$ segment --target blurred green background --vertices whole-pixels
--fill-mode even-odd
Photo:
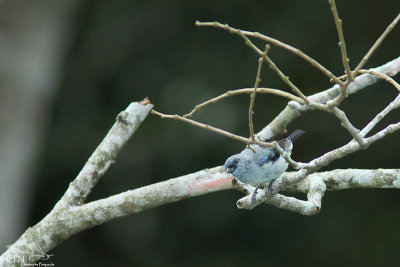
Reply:
[[[158,111],[170,114],[186,114],[197,104],[229,90],[254,86],[258,56],[238,37],[219,29],[195,27],[194,21],[219,21],[245,30],[258,31],[299,48],[338,75],[343,73],[336,31],[328,1],[169,1],[153,0],[145,1],[99,0],[76,2],[68,29],[69,41],[60,62],[61,70],[54,97],[47,112],[49,117],[32,180],[32,193],[28,206],[30,218],[24,228],[36,223],[51,210],[111,126],[117,114],[130,103],[148,96]],[[365,190],[330,191],[324,196],[321,213],[315,216],[307,217],[263,204],[252,211],[237,210],[235,203],[243,194],[233,191],[220,192],[171,204],[119,219],[80,233],[63,242],[51,252],[54,266],[163,266],[334,265],[393,265],[400,260],[400,226],[400,193],[396,190]],[[190,125],[149,115],[91,195],[89,201],[224,163],[227,157],[243,149],[243,144]],[[374,1],[336,1],[342,19],[351,67],[355,66],[399,11],[400,3],[394,0]],[[293,158],[300,161],[307,161],[347,142],[351,138],[334,117],[320,112],[311,112],[294,121],[288,131],[300,128],[308,131],[296,145]],[[247,111],[249,100],[248,95],[234,97],[209,106],[195,115],[195,119],[244,136],[248,135]],[[395,133],[367,149],[337,161],[324,169],[349,168],[399,168],[399,133]],[[356,127],[361,127],[396,96],[396,90],[382,81],[345,100],[343,107]],[[333,86],[325,76],[289,52],[273,46],[268,54],[291,80],[308,95]],[[255,104],[255,127],[258,132],[285,107],[287,100],[272,95],[258,95]],[[400,29],[399,25],[387,38],[365,67],[379,66],[400,55]],[[289,90],[269,67],[264,66],[261,86]],[[377,129],[388,123],[399,121],[399,111],[394,111]],[[255,42],[261,49],[266,44]]]

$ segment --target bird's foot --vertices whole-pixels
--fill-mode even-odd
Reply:
[[[263,189],[264,186],[260,183],[259,182],[255,189],[253,193],[252,194],[252,203],[253,205],[256,201],[256,197],[258,189]]]
[[[277,180],[275,179],[271,180],[271,181],[268,186],[268,191],[271,193],[273,193],[273,188],[272,187],[273,183]]]

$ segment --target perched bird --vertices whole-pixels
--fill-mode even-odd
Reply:
[[[231,174],[240,181],[258,187],[263,186],[269,183],[271,185],[273,181],[282,175],[288,169],[288,163],[274,148],[264,147],[254,144],[244,150],[239,154],[233,155],[226,160],[225,165],[227,172]],[[296,130],[286,138],[277,142],[282,149],[290,155],[293,147],[293,142],[306,131],[301,130]]]

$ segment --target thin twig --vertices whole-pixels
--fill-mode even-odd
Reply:
[[[382,34],[376,41],[359,63],[352,73],[352,77],[356,77],[358,73],[362,68],[371,56],[375,51],[381,44],[384,39],[391,31],[393,29],[400,19],[400,12],[395,19],[392,22],[385,30]],[[335,107],[339,105],[347,96],[347,88],[352,81],[348,79],[347,79],[344,85],[341,85],[341,94],[333,100],[327,104],[331,107]]]
[[[307,111],[313,108],[309,105],[301,105],[298,103],[292,101],[282,110],[278,116],[274,119],[257,134],[257,138],[260,140],[268,140],[281,133],[286,129],[292,121]],[[349,94],[354,94],[363,89],[375,83],[381,79],[377,76],[365,73],[354,78],[356,79],[347,88]],[[340,93],[339,85],[335,85],[328,89],[310,96],[307,96],[311,103],[316,103],[323,104],[337,97]],[[400,56],[383,65],[372,69],[373,70],[380,73],[386,74],[392,77],[396,75],[400,72]]]
[[[256,140],[252,140],[251,138],[246,138],[215,127],[205,124],[196,121],[179,115],[172,115],[164,114],[155,110],[152,110],[151,113],[159,116],[163,119],[170,119],[179,120],[201,128],[220,134],[241,142],[245,143],[246,145],[255,144],[264,147],[270,147],[275,149],[286,159],[288,163],[296,169],[303,168],[304,164],[299,162],[295,162],[287,153],[280,148],[276,141],[270,142],[264,142]]]
[[[377,72],[373,70],[360,70],[359,73],[366,73],[380,77],[380,78],[386,80],[384,81],[391,83],[400,93],[400,84],[395,81],[394,79],[387,75],[379,72]]]
[[[369,145],[383,138],[387,135],[395,132],[399,130],[400,130],[400,122],[396,122],[398,123],[391,124],[389,125],[385,128],[374,135],[370,137],[366,138],[366,140],[368,144]]]
[[[300,50],[282,42],[278,40],[264,35],[257,32],[244,31],[231,27],[227,24],[222,24],[218,22],[202,22],[196,21],[196,26],[204,26],[215,27],[223,29],[229,31],[230,33],[241,34],[252,37],[260,39],[273,44],[289,51],[302,58],[316,68],[322,72],[335,82],[339,84],[343,84],[343,82],[339,79],[330,71],[315,60]],[[259,55],[262,53],[258,53]]]
[[[351,81],[355,80],[351,72],[349,65],[349,60],[347,56],[346,46],[345,43],[342,26],[342,21],[339,17],[335,2],[335,0],[329,0],[329,4],[330,4],[334,19],[337,31],[338,32],[339,42],[338,44],[341,52],[343,65],[347,76],[347,80]]]
[[[289,77],[283,74],[282,72],[276,65],[268,56],[266,53],[264,56],[265,61],[268,63],[270,68],[274,70],[283,81],[285,83],[298,95],[302,98],[305,103],[308,103],[308,101],[307,97],[303,94],[299,88],[290,81]]]
[[[308,100],[306,96],[302,93],[300,89],[293,84],[290,80],[288,76],[285,76],[282,72],[276,65],[267,55],[267,53],[260,50],[241,30],[237,29],[235,29],[235,33],[237,34],[244,39],[246,45],[247,45],[256,52],[259,56],[263,57],[268,64],[269,64],[270,68],[274,70],[283,81],[286,84],[298,95],[302,98],[305,103],[308,103]],[[269,49],[269,45],[267,43],[266,49]]]
[[[365,145],[361,146],[357,141],[353,140],[343,146],[330,151],[319,157],[314,159],[308,163],[302,164],[302,168],[293,175],[291,176],[283,175],[275,181],[271,187],[273,194],[277,193],[281,190],[292,184],[298,183],[302,181],[309,175],[330,164],[331,162],[368,147],[375,142],[383,138],[389,134],[393,133],[400,130],[400,122],[393,124],[391,124],[379,132],[372,136],[365,139]],[[257,203],[259,204],[263,202]]]
[[[366,142],[358,129],[354,127],[347,117],[345,113],[343,111],[336,107],[334,107],[331,111],[341,122],[341,124],[353,137],[359,144],[361,147],[365,147],[366,143]]]
[[[351,122],[349,120],[344,112],[337,107],[332,107],[326,104],[324,104],[318,103],[314,101],[309,102],[309,107],[326,112],[331,113],[337,117],[340,121],[342,126],[346,129],[359,144],[363,147],[365,146],[365,141],[361,135],[359,130],[353,126]]]
[[[257,89],[261,80],[260,76],[263,62],[263,57],[260,57],[258,63],[258,68],[255,82],[254,89],[250,96],[250,101],[248,114],[249,122],[249,127],[250,137],[253,143],[254,142],[255,142],[254,130],[253,121],[253,113],[254,113],[253,109],[256,95]],[[267,53],[269,47],[267,46],[264,53]]]
[[[362,59],[353,72],[353,76],[357,76],[358,73],[363,67],[368,60],[375,51],[381,44],[382,42],[386,37],[392,30],[399,21],[400,19],[400,12],[396,17],[385,30],[382,34],[375,42],[364,57]]]
[[[157,115],[164,119],[164,118],[178,120],[182,121],[201,128],[223,135],[246,144],[250,144],[252,143],[265,147],[273,147],[272,143],[262,142],[255,140],[253,143],[251,139],[243,137],[215,127],[195,121],[179,115],[172,115],[164,114],[155,110],[150,111],[152,114]]]
[[[276,141],[270,143],[274,146],[273,147],[294,169],[300,169],[306,166],[306,164],[299,162],[294,161],[289,154],[280,147]]]
[[[225,93],[219,96],[206,101],[200,104],[196,105],[196,107],[189,113],[183,116],[185,117],[185,118],[193,116],[195,112],[196,112],[205,106],[210,104],[215,103],[223,99],[234,95],[243,94],[250,94],[254,92],[254,88],[244,88],[242,89],[232,90]],[[278,89],[266,88],[257,88],[257,93],[264,93],[277,95],[297,102],[300,104],[304,104],[304,101],[300,98],[292,94],[283,91]]]
[[[400,104],[400,93],[387,107],[378,114],[376,115],[374,119],[369,122],[360,132],[361,136],[365,137],[376,125],[378,123],[391,111],[395,109],[399,108]]]

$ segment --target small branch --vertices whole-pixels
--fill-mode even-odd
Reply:
[[[392,30],[399,21],[400,19],[400,12],[396,17],[385,30],[382,34],[376,41],[366,54],[362,59],[353,72],[353,76],[357,76],[358,73],[363,67],[368,60],[375,51],[381,44],[382,42],[386,37]]]
[[[225,93],[219,96],[206,101],[198,105],[189,113],[183,116],[184,117],[186,118],[191,117],[199,110],[205,106],[210,104],[215,103],[223,99],[234,95],[243,94],[250,94],[254,92],[254,88],[244,88],[242,89],[232,90]],[[259,93],[272,94],[280,96],[297,102],[304,105],[304,101],[302,99],[291,94],[278,89],[266,88],[257,88],[256,92]]]
[[[159,116],[163,119],[170,119],[179,120],[201,128],[223,135],[233,139],[244,143],[247,145],[251,144],[255,144],[259,145],[263,147],[270,147],[275,149],[285,158],[288,163],[296,169],[302,168],[304,163],[295,162],[286,152],[282,150],[282,148],[278,145],[276,141],[270,142],[265,142],[259,141],[255,139],[247,138],[237,135],[218,128],[189,119],[182,116],[176,115],[169,115],[161,113],[155,110],[152,110],[151,113]]]
[[[347,117],[345,113],[343,111],[336,107],[331,107],[328,105],[324,104],[320,104],[313,101],[309,103],[309,107],[312,108],[324,111],[330,113],[334,115],[340,120],[341,124],[352,136],[360,145],[361,147],[365,147],[365,141],[363,137],[358,129],[354,127]]]
[[[268,140],[281,133],[288,127],[291,122],[303,113],[312,109],[312,107],[308,105],[302,105],[291,101],[278,116],[257,134],[257,138],[260,140]],[[350,83],[347,88],[348,94],[353,94],[375,83],[381,79],[377,76],[368,74],[362,74],[355,78],[354,82]],[[311,103],[312,102],[323,104],[337,97],[340,93],[340,89],[338,85],[335,85],[331,88],[308,97]],[[388,75],[392,77],[396,75],[400,72],[400,57],[398,57],[377,68],[371,69],[376,72]]]
[[[326,184],[327,190],[342,190],[349,189],[372,188],[381,188],[400,189],[400,169],[337,169],[332,171],[320,172],[308,175],[301,183],[293,184],[284,190],[288,192],[294,192],[309,193],[310,183],[316,179],[323,179],[324,183]],[[288,172],[284,174],[290,177],[291,176],[295,176],[297,172]]]
[[[400,93],[400,84],[395,81],[394,79],[383,73],[380,73],[376,71],[372,70],[360,70],[359,73],[367,73],[373,75],[375,75],[384,80],[387,82],[391,83]]]
[[[291,46],[273,38],[264,35],[257,32],[244,31],[231,27],[227,24],[222,24],[218,22],[202,22],[196,21],[196,26],[203,26],[214,27],[226,30],[230,32],[235,34],[248,36],[263,40],[269,43],[271,43],[277,46],[287,50],[298,56],[308,62],[338,84],[343,84],[343,81],[340,80],[333,74],[327,69],[315,60],[298,49]]]
[[[336,6],[335,1],[336,0],[329,0],[329,4],[330,4],[334,19],[336,27],[338,33],[339,41],[338,45],[339,45],[342,57],[342,60],[345,72],[347,76],[347,80],[349,81],[353,81],[354,79],[349,66],[349,60],[347,56],[346,46],[345,43],[342,26],[342,21],[339,17]]]
[[[305,215],[315,215],[320,211],[322,198],[325,192],[326,188],[325,184],[321,178],[318,178],[309,183],[309,190],[307,196],[307,201],[300,200],[293,197],[289,197],[279,194],[271,194],[267,191],[261,190],[257,194],[254,199],[253,193],[251,193],[242,198],[237,201],[237,207],[240,209],[248,209],[250,210],[262,203],[271,204],[277,207],[292,211]]]
[[[260,57],[258,63],[258,67],[254,89],[250,96],[250,101],[248,114],[249,120],[249,125],[250,137],[253,143],[254,142],[255,142],[254,132],[253,119],[253,113],[254,113],[253,109],[256,95],[257,89],[261,80],[260,76],[263,62],[263,57]],[[267,45],[264,53],[266,54],[269,48]]]
[[[250,138],[246,138],[226,131],[209,125],[205,124],[177,115],[169,115],[161,113],[155,110],[152,110],[151,113],[159,116],[163,119],[170,119],[179,120],[190,124],[199,127],[228,137],[246,144],[252,144],[252,143],[265,147],[273,147],[272,143],[261,142],[257,140],[253,142]]]
[[[364,146],[362,146],[354,140],[350,141],[350,142],[343,146],[328,152],[321,156],[307,163],[302,164],[302,168],[293,175],[291,176],[283,175],[276,180],[271,187],[273,193],[275,194],[284,189],[292,184],[300,183],[306,176],[311,174],[328,165],[332,162],[336,160],[344,157],[350,154],[366,148],[373,143],[394,132],[400,130],[400,122],[395,124],[391,124],[381,131],[377,133],[371,137],[363,139],[365,140]]]
[[[266,51],[269,49],[268,43],[264,52],[262,51],[255,45],[251,41],[244,33],[245,32],[238,29],[230,28],[233,30],[229,32],[231,32],[235,33],[244,39],[246,45],[247,45],[252,49],[269,64],[270,68],[274,70],[283,81],[286,84],[297,94],[302,98],[305,103],[308,103],[308,100],[306,96],[290,81],[289,77],[284,75],[282,72],[276,65],[267,55]]]
[[[270,68],[274,70],[283,81],[285,83],[302,99],[305,103],[308,103],[308,100],[306,96],[302,93],[300,89],[291,82],[288,76],[285,76],[282,72],[270,58],[266,54],[263,56],[265,60],[269,65]]]
[[[374,135],[368,138],[366,138],[367,144],[369,145],[383,138],[387,135],[395,132],[399,130],[400,128],[400,122],[396,122],[398,123],[388,125],[388,126]]]
[[[388,106],[377,115],[376,115],[374,119],[369,122],[361,131],[360,134],[364,137],[375,127],[377,123],[383,119],[389,112],[395,109],[399,108],[400,104],[400,93]]]
[[[300,169],[306,166],[304,163],[294,161],[289,154],[280,147],[276,141],[272,141],[274,142],[271,142],[272,146],[291,166],[295,169]]]
[[[346,115],[343,111],[336,107],[331,110],[331,111],[341,122],[341,124],[352,136],[359,144],[361,147],[365,147],[366,143],[366,142],[358,129],[354,127],[348,119]]]

